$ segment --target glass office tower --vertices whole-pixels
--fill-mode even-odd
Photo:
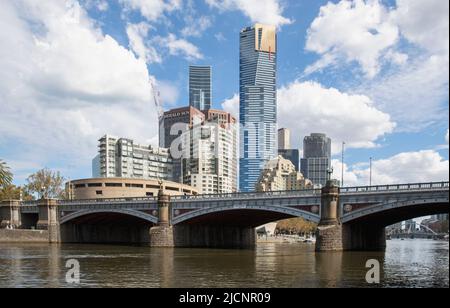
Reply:
[[[240,34],[240,122],[241,126],[240,133],[240,191],[244,192],[255,191],[258,179],[266,163],[277,156],[277,111],[276,88],[276,64],[277,46],[276,27],[257,24],[254,26],[243,29]]]
[[[212,70],[211,66],[189,66],[189,96],[190,106],[202,111],[204,110],[208,110],[212,108]]]
[[[331,166],[331,139],[324,134],[314,133],[304,138],[303,157],[301,161],[301,171],[305,177],[312,181],[314,185],[322,187],[326,185],[329,170]]]

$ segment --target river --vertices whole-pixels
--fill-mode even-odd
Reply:
[[[72,259],[77,260],[80,266],[80,280],[79,287],[190,287],[197,288],[220,287],[230,288],[251,287],[410,287],[449,287],[449,243],[445,241],[421,240],[392,240],[387,242],[387,249],[385,253],[352,252],[336,253],[314,253],[314,245],[301,243],[289,244],[261,244],[254,250],[171,249],[152,249],[145,247],[111,246],[105,245],[62,245],[0,244],[0,287],[75,287],[66,283],[66,261]],[[368,259],[378,260],[381,265],[381,280],[379,285],[369,285],[365,279],[367,270],[365,266]]]

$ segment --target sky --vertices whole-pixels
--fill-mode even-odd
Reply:
[[[445,0],[355,0],[329,1],[307,0],[112,0],[0,0],[0,159],[5,160],[13,170],[15,184],[22,185],[29,175],[44,167],[60,171],[68,179],[91,178],[91,160],[97,153],[97,139],[106,134],[135,139],[142,143],[157,144],[157,110],[154,104],[151,83],[156,85],[165,109],[188,105],[188,68],[190,64],[213,66],[213,108],[226,110],[238,116],[239,67],[239,33],[242,28],[258,23],[276,25],[278,34],[278,126],[292,129],[292,145],[301,149],[303,137],[312,133],[325,133],[333,139],[333,162],[335,177],[339,178],[342,166],[340,159],[342,142],[346,143],[344,171],[345,185],[367,185],[369,181],[369,161],[372,156],[372,183],[382,184],[449,180],[449,2]]]

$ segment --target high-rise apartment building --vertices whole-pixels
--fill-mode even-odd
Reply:
[[[275,26],[257,25],[243,29],[240,34],[240,122],[241,126],[240,133],[240,190],[244,192],[253,191],[260,175],[266,163],[277,156],[277,114],[276,81],[277,39]]]
[[[94,160],[93,166],[93,173],[101,177],[108,178],[126,178],[149,179],[173,180],[173,164],[168,149],[136,144],[133,140],[106,135],[99,140],[99,158]],[[98,173],[94,172],[99,167]]]
[[[325,186],[328,178],[328,172],[331,166],[331,139],[324,134],[318,134],[314,133],[304,138],[303,147],[303,159],[301,159],[301,171],[305,177],[312,181],[314,185],[321,186]]]
[[[200,110],[208,110],[212,108],[212,70],[211,66],[189,66],[189,98],[190,106]]]
[[[224,111],[210,109],[201,111],[193,107],[186,107],[167,111],[164,116],[164,140],[160,141],[161,145],[170,149],[174,164],[174,177],[176,181],[196,187],[203,194],[219,193],[231,193],[237,191],[238,161],[237,153],[238,143],[238,131],[236,119]]]
[[[201,125],[195,127],[183,136],[184,140],[183,147],[185,150],[183,157],[183,183],[191,186],[197,189],[201,194],[209,194],[232,193],[237,191],[237,172],[238,162],[237,151],[238,137],[236,121],[230,114],[222,111],[210,110],[206,117],[207,120]]]

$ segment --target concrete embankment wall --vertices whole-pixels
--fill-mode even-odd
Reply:
[[[0,243],[49,243],[49,236],[48,231],[44,230],[14,230],[0,229]]]

